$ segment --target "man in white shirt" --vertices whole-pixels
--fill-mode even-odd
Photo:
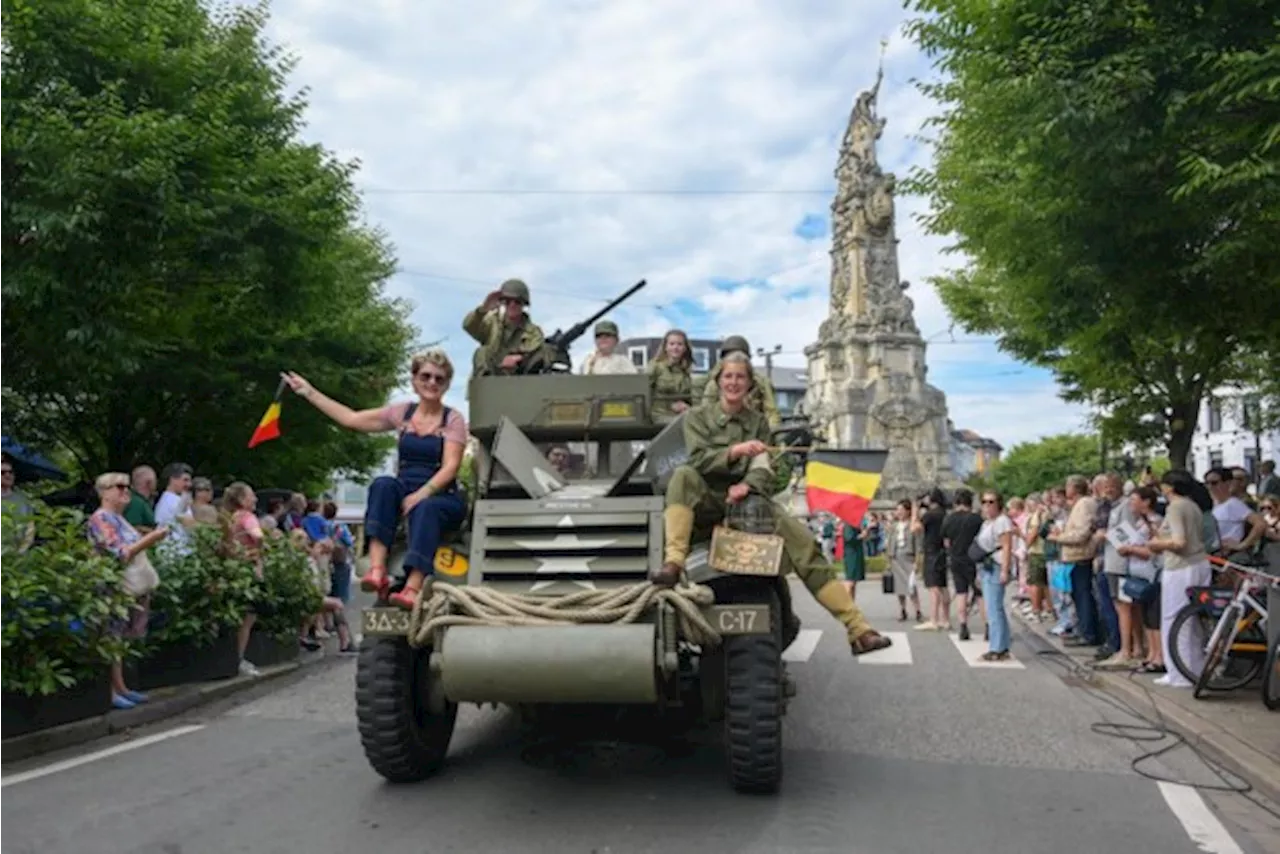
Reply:
[[[585,359],[580,368],[580,374],[588,375],[634,374],[639,372],[637,366],[625,355],[614,352],[619,339],[618,327],[612,321],[602,320],[596,324],[594,330],[596,349]]]
[[[1224,554],[1250,550],[1264,534],[1266,529],[1265,519],[1232,492],[1232,471],[1225,468],[1213,468],[1205,476],[1204,484],[1208,487],[1214,502],[1213,514]]]
[[[189,553],[191,549],[189,529],[196,524],[191,508],[190,492],[193,472],[190,466],[184,463],[172,463],[164,469],[163,475],[166,482],[166,489],[156,504],[154,514],[157,528],[169,527],[171,533],[161,548],[169,548],[183,554]]]

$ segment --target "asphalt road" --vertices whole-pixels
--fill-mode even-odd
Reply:
[[[507,711],[463,709],[446,770],[434,780],[413,786],[386,785],[365,763],[354,724],[354,661],[330,663],[237,705],[226,704],[134,734],[133,740],[97,744],[3,769],[3,850],[15,854],[183,854],[303,852],[552,852],[556,854],[834,852],[886,853],[1159,851],[1163,854],[1265,852],[1280,839],[1279,823],[1239,795],[1214,795],[1183,785],[1158,783],[1132,772],[1131,761],[1153,747],[1092,732],[1097,721],[1134,722],[1084,688],[1017,634],[1012,664],[980,667],[970,663],[984,648],[963,649],[950,635],[914,632],[894,621],[892,604],[870,583],[859,598],[880,628],[898,632],[895,647],[868,660],[851,659],[837,626],[796,587],[805,632],[789,652],[799,689],[788,711],[784,790],[775,797],[736,796],[727,786],[713,733],[671,734],[665,739],[564,743],[530,736]],[[1216,782],[1192,753],[1183,749],[1141,767],[1177,780]]]

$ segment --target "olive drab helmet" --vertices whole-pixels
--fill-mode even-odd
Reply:
[[[527,284],[521,280],[512,278],[503,282],[499,288],[499,292],[502,297],[515,300],[526,306],[530,305],[530,293]]]
[[[614,322],[606,320],[602,320],[595,325],[594,330],[594,336],[598,337],[602,335],[609,335],[616,338],[619,337],[619,331],[617,326]]]
[[[741,501],[729,504],[726,509],[725,522],[729,528],[747,533],[764,534],[772,534],[775,530],[772,502],[766,497],[752,493]]]
[[[722,358],[730,352],[743,352],[750,356],[751,352],[747,339],[740,335],[732,335],[725,338],[721,345],[719,353]]]

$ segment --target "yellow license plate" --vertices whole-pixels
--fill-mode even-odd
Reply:
[[[549,420],[552,425],[585,424],[587,420],[587,403],[554,403],[549,406]]]
[[[469,569],[469,562],[467,557],[457,552],[449,546],[442,546],[437,549],[434,558],[433,565],[436,572],[451,577],[465,577]]]
[[[601,414],[601,418],[630,418],[634,416],[634,404],[631,402],[606,402],[602,405]]]

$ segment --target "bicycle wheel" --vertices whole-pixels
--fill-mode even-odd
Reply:
[[[1265,663],[1262,679],[1262,697],[1265,707],[1272,711],[1280,711],[1280,638],[1272,644]]]
[[[1235,624],[1240,621],[1240,607],[1232,605],[1223,612],[1219,624],[1222,628],[1208,651],[1208,655],[1204,660],[1204,668],[1196,678],[1196,688],[1193,692],[1198,700],[1205,691],[1213,689],[1222,691],[1231,689],[1222,687],[1222,676],[1229,680],[1228,661],[1231,655],[1231,641],[1235,641]],[[1240,681],[1240,685],[1233,685],[1234,689],[1245,683]],[[1211,685],[1215,678],[1219,684]]]
[[[1198,628],[1196,644],[1203,645],[1212,634],[1217,621],[1204,605],[1197,603],[1188,603],[1179,610],[1170,628],[1170,635],[1168,641],[1168,659],[1165,666],[1171,666],[1185,679],[1194,684],[1200,676],[1182,659],[1180,638],[1184,632],[1192,631],[1193,627]]]

